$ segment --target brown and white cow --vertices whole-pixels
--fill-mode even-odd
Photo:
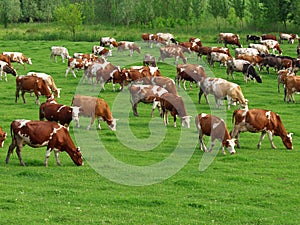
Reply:
[[[27,76],[36,76],[42,78],[46,83],[50,89],[54,94],[55,99],[56,98],[60,98],[60,94],[61,88],[57,88],[56,84],[55,83],[54,78],[50,75],[45,73],[37,72],[29,72],[28,71]]]
[[[19,76],[17,77],[16,78],[16,97],[15,102],[17,103],[19,96],[19,92],[21,91],[23,102],[26,103],[25,96],[24,98],[25,92],[34,92],[36,96],[35,104],[40,104],[39,101],[39,96],[42,95],[43,95],[48,99],[53,97],[48,86],[44,80],[42,78],[34,76]]]
[[[283,70],[279,70],[277,74],[278,74],[278,93],[280,93],[280,86],[281,82],[283,84],[285,84],[286,77],[289,76],[293,76],[296,74],[289,69],[281,69]],[[285,102],[285,99],[284,100]]]
[[[152,117],[156,107],[160,108],[159,100],[162,95],[168,92],[166,89],[156,85],[151,85],[131,84],[129,88],[130,94],[131,96],[130,100],[132,107],[134,116],[139,116],[137,110],[138,103],[142,102],[146,104],[151,103],[153,104],[151,114]]]
[[[104,99],[96,97],[79,95],[80,94],[76,94],[73,98],[72,102],[72,106],[76,106],[80,107],[80,114],[78,115],[82,116],[91,117],[91,119],[90,123],[87,128],[87,130],[89,130],[93,124],[95,119],[97,118],[98,120],[98,129],[101,129],[100,122],[102,120],[104,120],[107,124],[111,130],[115,131],[116,127],[117,119],[113,118],[113,116],[109,107],[107,103]],[[76,124],[77,127],[80,127],[79,120]]]
[[[260,150],[262,141],[267,133],[271,144],[272,148],[276,148],[273,142],[273,135],[281,137],[283,143],[287,149],[293,149],[292,140],[292,133],[288,134],[283,124],[279,115],[269,110],[259,109],[252,109],[250,110],[235,110],[233,114],[232,119],[234,123],[234,127],[231,133],[232,137],[236,138],[237,142],[238,142],[237,147],[240,148],[239,140],[240,132],[246,132],[248,131],[252,133],[256,133],[261,132],[261,136],[257,146]]]
[[[255,55],[259,55],[259,51],[255,48],[235,48],[235,57],[236,57],[241,54],[245,55],[249,55],[251,56]]]
[[[174,45],[170,45],[172,46],[168,46],[161,48],[160,49],[160,55],[158,59],[158,63],[161,59],[163,63],[166,58],[175,58],[175,64],[178,64],[178,59],[181,58],[183,62],[183,63],[187,63],[187,60],[185,56],[184,57],[184,52],[182,47],[180,46]]]
[[[172,40],[176,40],[174,39],[174,35],[170,33],[166,33],[158,32],[160,33],[155,34],[165,40],[167,43],[168,44],[170,44]]]
[[[5,132],[2,128],[1,126],[0,128],[0,147],[2,148],[4,145],[4,143],[7,137],[7,132]]]
[[[148,43],[149,47],[152,48],[154,43],[155,45],[156,43],[157,47],[160,45],[167,45],[167,41],[163,38],[159,36],[156,34],[143,33],[142,36],[143,41],[146,43]]]
[[[8,65],[12,67],[10,57],[7,55],[0,54],[0,60],[5,62],[9,64]]]
[[[127,68],[123,68],[121,71],[122,73],[129,81],[134,82],[139,82],[139,80],[145,77],[152,78],[150,77],[157,76],[161,76],[161,73],[158,67],[144,66],[133,66],[128,69]]]
[[[132,56],[133,56],[134,51],[135,51],[140,54],[141,52],[141,48],[136,45],[135,42],[125,41],[120,41],[118,44],[118,51],[122,51],[129,50],[129,55]]]
[[[111,63],[104,58],[99,58],[94,62],[93,62],[86,67],[84,69],[84,74],[82,80],[82,82],[85,82],[87,78],[91,83],[94,83],[94,78],[96,78],[96,73],[98,69],[103,68],[107,65]]]
[[[153,56],[147,53],[147,54],[144,55],[143,62],[143,66],[150,66],[155,67],[157,66],[155,56]]]
[[[111,49],[114,47],[118,47],[118,44],[115,38],[109,37],[101,37],[100,40],[100,46],[104,47],[106,46],[110,46],[110,50]]]
[[[112,51],[111,49],[109,50],[104,47],[100,46],[98,46],[94,45],[92,49],[92,53],[96,55],[99,55],[106,58],[106,57],[111,56],[112,56]]]
[[[62,61],[64,64],[64,60],[70,58],[70,56],[67,48],[66,47],[58,46],[52,46],[51,49],[50,61],[52,58],[56,61],[54,62],[57,62],[57,58],[55,57],[60,56],[62,57]]]
[[[210,65],[214,67],[214,63],[217,62],[221,63],[220,64],[221,67],[221,65],[226,66],[228,61],[229,60],[232,58],[227,54],[218,52],[211,52],[207,57],[207,59]]]
[[[88,61],[93,62],[97,60],[98,58],[99,57],[94,54],[82,53],[75,52],[73,55],[73,58],[82,59],[86,59]]]
[[[279,36],[279,42],[282,43],[283,43],[283,40],[287,40],[289,42],[287,43],[293,44],[296,38],[297,39],[298,39],[298,35],[296,34],[290,34],[284,33],[280,33]]]
[[[190,89],[192,88],[191,84],[195,82],[197,86],[200,86],[200,83],[203,78],[207,77],[203,67],[201,65],[195,64],[178,64],[176,68],[177,72],[177,74],[175,80],[176,82],[177,80],[178,88],[180,88],[180,82],[183,81],[183,86],[185,91],[186,89],[185,82],[188,81],[190,82]]]
[[[270,50],[271,48],[274,55],[276,49],[277,52],[278,51],[279,54],[282,55],[282,49],[281,49],[279,44],[278,41],[268,39],[266,40],[262,40],[261,43],[262,44],[266,46]]]
[[[284,101],[291,102],[291,101],[295,103],[294,93],[296,92],[300,92],[300,76],[287,76],[284,81]]]
[[[69,127],[69,125],[72,120],[76,122],[78,122],[79,118],[79,107],[75,106],[68,106],[61,104],[59,104],[54,100],[50,101],[47,101],[41,104],[39,110],[39,119],[42,120],[46,119],[49,121],[53,121],[57,122],[66,127]]]
[[[262,34],[261,36],[261,40],[273,40],[277,41],[276,35],[272,34]]]
[[[6,62],[0,60],[0,80],[2,80],[3,73],[4,75],[4,80],[7,81],[7,73],[14,75],[12,76],[17,76],[17,73],[15,69]]]
[[[142,84],[147,85],[154,85],[159,86],[165,89],[170,93],[176,94],[176,95],[178,94],[174,80],[168,77],[158,76],[153,76],[151,77],[144,77],[140,80]]]
[[[180,118],[181,122],[181,126],[184,127],[190,128],[190,122],[191,116],[187,115],[187,114],[184,103],[182,97],[168,92],[161,95],[160,99],[161,111],[162,111],[161,115],[164,121],[164,125],[167,126],[168,124],[168,111],[173,116],[174,126],[175,128],[176,126],[176,120],[177,114]]]
[[[31,58],[27,58],[23,53],[19,52],[2,52],[3,55],[6,55],[10,57],[10,61],[12,62],[16,62],[24,66],[24,70],[25,68],[26,70],[24,62],[25,63],[26,63],[30,65],[32,65],[32,63]]]
[[[218,102],[227,98],[228,109],[230,109],[231,104],[235,105],[237,101],[238,102],[242,108],[247,109],[248,107],[248,100],[244,98],[244,96],[241,89],[239,85],[228,81],[221,78],[212,78],[208,77],[204,79],[201,83],[198,102],[200,104],[202,94],[204,93],[206,100],[207,103],[209,103],[207,96],[209,94],[215,95],[214,96],[217,108],[221,107],[220,106],[220,102]]]
[[[263,57],[262,57],[259,55],[252,55],[240,54],[235,57],[237,59],[247,60],[245,61],[247,61],[253,65],[258,67],[259,70],[261,70],[261,68],[263,61]]]
[[[211,138],[211,146],[209,150],[210,152],[212,151],[215,144],[215,140],[219,140],[222,144],[222,152],[225,156],[226,153],[224,149],[225,146],[231,154],[235,154],[235,148],[234,150],[235,143],[235,139],[232,138],[229,133],[226,125],[223,119],[220,119],[219,117],[212,115],[203,113],[196,115],[195,120],[196,128],[197,128],[199,136],[199,142],[200,146],[199,146],[202,151],[207,152],[207,149],[205,145],[203,137],[204,135],[212,137]]]
[[[66,78],[71,69],[71,73],[73,74],[74,78],[76,78],[75,70],[82,70],[86,68],[91,64],[93,63],[90,60],[86,59],[70,58],[68,60],[68,69],[67,67],[65,76]]]
[[[262,44],[254,44],[250,43],[249,46],[249,48],[254,48],[258,50],[260,54],[269,54],[269,50],[267,46]]]
[[[26,144],[34,148],[38,148],[40,147],[47,146],[47,149],[44,164],[46,166],[48,166],[48,159],[52,150],[54,150],[56,161],[58,166],[62,165],[61,164],[59,158],[59,152],[66,151],[69,155],[75,164],[79,166],[83,165],[83,161],[79,146],[77,149],[74,144],[66,127],[51,121],[37,121],[20,119],[12,121],[10,128],[11,129],[12,141],[11,145],[9,147],[6,159],[6,164],[9,164],[11,154],[16,147],[16,152],[18,156],[21,166],[26,166],[22,158],[22,147]]]
[[[231,33],[220,33],[219,36],[219,42],[223,42],[226,48],[227,46],[227,44],[236,45],[241,48],[242,46],[240,42],[240,38],[239,35]]]

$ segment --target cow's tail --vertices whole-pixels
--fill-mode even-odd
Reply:
[[[238,110],[234,110],[234,111],[232,115],[232,124],[235,124],[235,115],[237,111]]]

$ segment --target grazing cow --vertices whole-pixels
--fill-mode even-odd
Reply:
[[[232,57],[230,53],[230,52],[229,48],[223,47],[211,47],[211,52],[217,52],[226,54],[230,57]]]
[[[268,73],[269,75],[269,67],[273,67],[275,70],[279,70],[281,69],[281,65],[282,59],[279,57],[277,57],[273,55],[267,55],[263,57],[262,66],[265,66]]]
[[[32,63],[31,58],[27,58],[23,53],[19,52],[2,52],[3,55],[6,55],[10,57],[10,61],[12,62],[16,62],[24,66],[24,70],[25,68],[26,70],[24,62],[25,63],[26,63],[30,65],[32,65]]]
[[[190,42],[194,43],[200,47],[202,47],[202,43],[200,39],[200,38],[191,37],[190,39],[189,37],[189,42]]]
[[[111,62],[107,62],[106,59],[101,57],[102,58],[98,58],[95,62],[93,62],[86,67],[84,69],[84,74],[82,79],[83,83],[87,78],[92,83],[94,83],[94,78],[96,78],[96,74],[97,70],[104,67],[110,63]]]
[[[108,56],[112,56],[112,51],[111,49],[109,50],[104,47],[100,46],[98,46],[94,45],[92,49],[92,53],[95,55],[97,55],[107,58]]]
[[[236,45],[241,48],[243,46],[240,43],[240,39],[239,35],[231,33],[219,33],[219,43],[222,42],[226,45],[224,46],[227,47],[227,44]]]
[[[95,119],[98,118],[98,129],[101,129],[100,122],[102,120],[104,120],[107,124],[110,129],[114,131],[116,130],[116,125],[117,119],[113,118],[112,114],[108,105],[106,101],[103,99],[95,97],[87,96],[83,96],[78,94],[73,97],[72,104],[72,106],[76,106],[80,107],[80,111],[79,116],[84,116],[91,117],[91,119],[90,123],[87,128],[87,130],[89,130],[93,124]],[[79,119],[77,124],[76,122],[76,127],[80,127],[79,123]]]
[[[224,53],[216,52],[212,52],[207,56],[207,60],[208,60],[210,65],[214,67],[214,63],[217,62],[221,63],[220,64],[221,67],[221,65],[225,66],[227,65],[227,61],[232,58],[230,56]]]
[[[289,69],[285,69],[283,70],[279,70],[278,73],[278,93],[280,93],[280,83],[285,84],[286,77],[289,76],[293,76],[296,74]],[[285,99],[284,100],[285,102]]]
[[[238,36],[236,34],[232,33],[219,33],[219,36],[218,43],[222,43],[224,41],[224,37],[231,37]]]
[[[110,50],[111,49],[114,47],[118,47],[118,44],[114,38],[110,37],[101,37],[100,40],[100,46],[104,47],[106,46],[110,46]]]
[[[141,51],[140,50],[141,48],[137,46],[134,42],[124,41],[120,41],[118,44],[118,51],[130,50],[129,51],[129,55],[132,56],[133,56],[134,51],[138,52],[140,55]]]
[[[282,55],[282,51],[278,42],[274,40],[263,40],[261,42],[263,45],[267,46],[267,47],[269,50],[272,49],[273,55],[276,49],[280,55]]]
[[[246,39],[247,42],[252,41],[255,43],[257,42],[255,41],[260,41],[261,39],[261,37],[254,35],[248,35],[247,34]]]
[[[86,59],[70,58],[68,60],[68,69],[67,67],[65,76],[66,78],[71,69],[71,73],[73,74],[74,78],[76,78],[75,69],[77,70],[81,69],[81,70],[86,68],[91,64],[93,63],[90,60]]]
[[[22,153],[22,147],[26,144],[34,148],[38,148],[40,147],[47,146],[47,149],[44,164],[46,166],[48,166],[48,159],[52,150],[54,150],[54,152],[57,164],[59,167],[61,164],[59,158],[59,152],[66,151],[77,166],[83,165],[83,161],[81,153],[80,148],[76,148],[72,140],[67,128],[55,122],[49,121],[39,121],[27,120],[22,119],[12,121],[10,128],[11,129],[12,141],[11,145],[9,147],[6,159],[6,164],[9,164],[10,156],[15,148],[20,162],[20,166],[25,166],[21,153]]]
[[[251,55],[249,56],[255,55],[259,55],[259,51],[257,49],[253,48],[236,48],[235,51],[235,57],[236,57],[241,54],[246,55]]]
[[[50,89],[54,94],[55,99],[56,98],[60,98],[60,94],[61,88],[57,88],[57,87],[52,76],[45,73],[35,72],[29,72],[28,71],[27,76],[34,76],[42,78],[46,83]]]
[[[0,60],[0,80],[2,80],[2,76],[4,72],[4,78],[6,82],[7,80],[7,73],[14,75],[12,76],[17,76],[17,73],[15,69],[6,62]]]
[[[267,46],[262,44],[249,44],[249,48],[254,48],[258,50],[260,54],[269,54],[269,50]]]
[[[235,57],[237,59],[247,60],[245,61],[247,61],[253,65],[258,67],[259,70],[261,70],[261,66],[263,61],[263,57],[262,57],[258,55],[252,55],[240,54]]]
[[[139,102],[142,102],[146,104],[148,103],[152,103],[153,104],[151,114],[152,117],[156,107],[160,108],[160,97],[164,94],[169,92],[166,89],[156,85],[136,85],[134,84],[129,87],[129,89],[131,96],[130,101],[131,103],[134,116],[139,116],[137,111],[137,107]]]
[[[5,62],[9,64],[8,65],[12,67],[11,61],[9,56],[7,55],[0,54],[0,60]]]
[[[46,119],[49,121],[53,121],[57,122],[66,127],[69,127],[69,125],[72,120],[76,122],[78,122],[79,118],[79,107],[75,106],[68,106],[60,104],[59,105],[56,101],[52,100],[53,101],[47,101],[41,104],[39,110],[39,119],[42,120]]]
[[[180,42],[179,45],[183,47],[184,52],[198,52],[200,46],[198,45],[194,42]]]
[[[194,82],[198,85],[196,86],[200,86],[200,83],[203,78],[206,78],[206,74],[204,69],[201,65],[195,64],[178,64],[176,68],[177,72],[177,77],[176,75],[175,81],[177,81],[178,87],[179,89],[180,87],[180,82],[183,81],[183,86],[185,91],[186,89],[185,82],[188,81],[190,82],[190,89],[192,88],[191,84]]]
[[[201,57],[202,59],[202,55],[206,55],[210,54],[211,50],[211,47],[207,46],[201,46],[203,47],[199,47],[198,52],[197,50],[198,54],[197,61],[199,56],[200,59]]]
[[[287,76],[284,81],[284,102],[287,98],[287,102],[291,102],[291,101],[295,103],[294,93],[296,92],[300,92],[300,76]]]
[[[154,43],[155,45],[156,43],[157,47],[161,44],[163,45],[167,45],[167,41],[163,38],[155,34],[143,33],[142,36],[142,40],[143,38],[144,42],[148,43],[150,48],[154,47],[153,46]]]
[[[232,58],[234,59],[229,60],[227,64],[227,80],[230,73],[231,76],[233,80],[234,79],[233,72],[242,72],[244,75],[244,79],[247,83],[249,78],[250,79],[252,80],[255,79],[258,83],[262,83],[262,81],[261,77],[257,74],[253,65],[249,62],[245,60],[240,59],[236,59]]]
[[[51,49],[50,61],[53,57],[56,63],[57,61],[56,57],[59,56],[63,57],[62,58],[62,62],[64,63],[64,60],[70,58],[69,53],[67,48],[59,46],[52,46]]]
[[[292,140],[292,133],[288,134],[283,124],[279,115],[269,110],[257,109],[253,109],[249,110],[235,110],[233,114],[232,119],[234,123],[234,127],[231,133],[232,137],[236,138],[238,148],[240,147],[239,140],[240,132],[244,132],[248,131],[254,133],[261,132],[261,136],[257,146],[260,150],[262,141],[267,133],[271,144],[272,148],[276,148],[273,142],[273,135],[281,137],[283,143],[287,149],[293,149]]]
[[[174,127],[176,127],[176,119],[177,115],[180,117],[181,121],[181,126],[184,127],[190,128],[190,122],[191,116],[187,115],[184,103],[182,97],[174,94],[168,92],[161,95],[160,99],[160,103],[162,111],[161,115],[164,121],[165,126],[168,125],[168,111],[173,116],[174,120]]]
[[[262,34],[261,36],[261,40],[273,40],[277,41],[276,35],[272,34]]]
[[[16,77],[16,96],[15,100],[16,104],[19,97],[19,93],[20,89],[22,93],[22,98],[24,103],[26,103],[25,96],[24,98],[25,92],[34,92],[36,96],[36,100],[35,102],[36,104],[40,104],[39,101],[39,96],[42,95],[43,95],[48,99],[53,97],[50,92],[50,90],[48,86],[45,81],[41,78],[34,76],[20,76]]]
[[[207,96],[209,94],[215,95],[214,96],[217,108],[219,108],[220,104],[219,100],[223,100],[227,97],[228,105],[228,109],[230,109],[230,105],[232,104],[236,104],[236,102],[239,102],[240,106],[245,109],[249,108],[248,107],[248,100],[244,98],[244,96],[240,87],[240,86],[234,83],[228,81],[221,78],[212,78],[208,77],[202,80],[199,93],[198,103],[200,104],[202,94],[204,93],[206,100],[207,103],[209,103]]]
[[[203,137],[204,135],[209,136],[211,136],[211,146],[209,150],[211,152],[213,149],[215,143],[214,143],[216,139],[222,142],[222,152],[225,156],[226,153],[224,149],[225,146],[231,154],[235,154],[236,153],[234,148],[235,144],[235,140],[231,137],[229,133],[225,123],[223,119],[220,119],[219,117],[212,115],[203,113],[196,115],[195,120],[196,128],[197,128],[199,136],[199,142],[200,146],[199,146],[202,151],[207,152],[207,149],[204,142]]]
[[[143,62],[143,66],[150,66],[155,67],[157,66],[155,57],[149,54],[145,54],[144,57]]]
[[[93,54],[78,53],[74,53],[73,56],[73,58],[81,59],[85,59],[91,62],[93,62],[97,60],[98,58],[99,57]]]
[[[0,147],[3,148],[4,144],[5,139],[6,141],[7,136],[7,132],[3,131],[2,127],[0,127]]]
[[[170,33],[157,33],[156,35],[160,37],[166,41],[168,45],[169,44],[170,44],[173,39],[174,42],[175,38],[174,40],[174,35]]]
[[[142,84],[147,85],[154,85],[159,86],[165,89],[170,93],[172,93],[178,95],[178,94],[174,80],[168,77],[158,76],[155,76],[151,77],[144,77],[141,79],[142,83]]]
[[[281,41],[286,40],[288,40],[288,43],[293,44],[296,38],[297,39],[298,39],[298,35],[296,34],[290,34],[284,33],[280,33],[279,36],[279,43],[284,43]]]
[[[183,63],[187,63],[187,60],[185,56],[184,57],[184,52],[182,48],[176,45],[171,45],[173,46],[168,46],[161,48],[160,49],[160,55],[158,59],[158,63],[161,59],[164,63],[164,61],[166,58],[170,58],[174,57],[175,59],[175,64],[178,64],[178,59],[181,58],[183,62]]]
[[[128,81],[134,82],[138,82],[141,81],[142,78],[146,77],[150,78],[154,76],[161,76],[160,69],[159,71],[158,67],[139,66],[138,66],[132,66],[131,68],[127,69],[128,68],[123,68],[121,71],[124,77],[128,78]]]

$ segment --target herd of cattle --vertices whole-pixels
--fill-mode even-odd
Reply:
[[[175,128],[177,116],[181,119],[181,125],[190,128],[190,122],[191,118],[186,111],[183,98],[179,96],[177,91],[181,83],[186,91],[186,82],[195,83],[200,87],[198,103],[202,102],[200,97],[204,94],[207,104],[209,94],[214,96],[216,105],[219,109],[222,101],[227,98],[228,110],[233,105],[239,105],[240,109],[235,110],[233,114],[234,124],[233,130],[229,133],[224,121],[216,116],[203,113],[197,115],[194,120],[199,134],[200,150],[207,151],[203,139],[204,135],[211,136],[211,152],[215,140],[221,141],[223,155],[225,146],[231,154],[235,153],[235,145],[240,148],[239,139],[240,132],[262,132],[257,148],[260,148],[263,138],[267,133],[273,149],[275,146],[272,140],[273,135],[280,136],[287,149],[293,149],[292,140],[292,134],[287,133],[278,114],[271,111],[259,109],[248,109],[248,101],[244,96],[241,88],[238,84],[228,81],[230,75],[233,81],[235,72],[243,73],[245,81],[253,80],[262,83],[262,79],[257,72],[265,68],[269,72],[269,67],[273,67],[278,72],[278,93],[280,84],[284,83],[284,100],[295,102],[293,94],[300,90],[300,79],[296,74],[300,67],[300,59],[282,55],[280,44],[285,40],[292,45],[296,38],[299,42],[296,53],[300,54],[300,39],[294,34],[286,34],[280,33],[278,42],[275,35],[247,35],[246,42],[253,41],[247,48],[242,47],[239,35],[231,33],[220,33],[218,41],[224,43],[225,47],[215,47],[203,46],[200,38],[191,38],[186,42],[178,42],[172,34],[166,33],[149,34],[144,32],[142,39],[150,49],[155,45],[159,48],[159,57],[157,61],[155,57],[149,54],[145,54],[143,60],[143,66],[132,66],[128,68],[121,68],[108,61],[108,57],[112,56],[114,47],[119,51],[128,50],[131,57],[135,52],[141,54],[141,49],[135,42],[123,41],[117,42],[114,38],[104,37],[100,39],[100,46],[92,46],[92,53],[76,53],[71,57],[67,48],[60,46],[52,46],[50,58],[57,62],[56,56],[60,56],[63,62],[68,60],[65,78],[71,72],[76,79],[75,71],[80,69],[84,70],[83,81],[101,85],[101,89],[105,90],[105,84],[111,81],[115,92],[115,84],[119,84],[121,90],[128,85],[130,94],[133,114],[138,117],[137,107],[140,102],[152,104],[152,117],[154,111],[158,106],[165,125],[168,125],[168,111],[172,115]],[[72,120],[79,127],[79,116],[92,117],[87,129],[90,129],[96,119],[98,119],[98,129],[101,129],[100,121],[104,120],[111,130],[116,130],[117,119],[113,117],[109,107],[104,99],[76,94],[73,98],[71,106],[59,104],[55,99],[60,98],[60,89],[56,85],[52,76],[45,73],[31,72],[24,76],[18,76],[16,70],[12,67],[12,62],[18,62],[25,67],[25,63],[32,64],[30,58],[19,52],[3,52],[0,56],[0,64],[1,80],[3,72],[7,82],[7,72],[16,77],[16,94],[15,102],[17,102],[20,90],[25,104],[25,92],[34,93],[36,97],[36,104],[40,104],[38,96],[43,95],[47,100],[39,106],[39,121],[23,120],[14,120],[11,124],[12,142],[8,150],[6,161],[7,164],[15,147],[21,165],[25,165],[21,155],[22,147],[27,144],[32,147],[48,146],[44,163],[47,167],[50,152],[54,149],[57,165],[61,165],[58,156],[60,151],[66,151],[76,165],[83,165],[80,149],[75,146],[68,132],[69,125]],[[227,74],[227,79],[207,77],[204,67],[198,64],[188,64],[186,54],[194,53],[201,58],[204,54],[209,64],[213,67],[216,61],[225,66]],[[175,80],[163,76],[157,66],[157,62],[163,61],[167,58],[175,58],[176,69],[177,73]],[[8,133],[0,129],[0,145],[2,147]],[[234,58],[230,53],[228,44],[237,46],[234,51]],[[178,63],[179,58],[183,60],[183,64]]]

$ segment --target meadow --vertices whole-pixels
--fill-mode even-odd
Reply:
[[[266,137],[259,151],[256,146],[261,134],[243,133],[240,138],[241,146],[235,155],[223,155],[217,146],[213,153],[200,153],[196,128],[193,121],[197,113],[210,113],[223,117],[230,131],[232,127],[231,117],[234,109],[216,109],[212,97],[210,106],[203,100],[198,104],[198,88],[194,85],[192,89],[185,91],[181,88],[178,93],[184,97],[188,114],[192,116],[191,129],[181,128],[178,120],[176,129],[172,125],[172,121],[169,117],[170,124],[166,127],[156,110],[154,118],[150,118],[151,106],[141,103],[138,107],[139,117],[134,117],[131,109],[129,92],[126,87],[122,92],[113,92],[111,83],[107,84],[104,91],[82,80],[83,71],[76,72],[77,78],[73,77],[71,73],[65,78],[66,65],[58,56],[57,63],[50,61],[50,46],[59,45],[67,47],[70,53],[79,52],[90,53],[93,45],[99,45],[97,40],[89,42],[28,40],[0,41],[0,51],[20,51],[32,59],[33,65],[26,65],[26,70],[20,65],[14,65],[19,75],[32,71],[45,72],[53,76],[58,87],[62,88],[59,103],[70,105],[75,92],[106,99],[115,117],[119,119],[116,132],[111,131],[105,123],[101,122],[102,130],[98,131],[95,124],[90,131],[85,130],[90,118],[81,118],[81,127],[76,129],[72,122],[69,130],[75,143],[80,146],[86,164],[78,168],[64,151],[60,155],[62,167],[56,166],[54,155],[50,155],[48,168],[43,166],[45,148],[31,148],[27,146],[23,148],[23,160],[27,166],[21,167],[15,151],[11,158],[10,163],[6,165],[5,160],[11,138],[9,134],[4,146],[0,151],[0,224],[187,224],[296,224],[300,217],[298,210],[300,203],[299,152],[300,124],[296,121],[300,98],[296,95],[296,104],[288,104],[283,101],[283,89],[281,85],[281,93],[277,93],[277,74],[272,68],[269,75],[265,70],[261,72],[263,83],[245,82],[242,74],[236,73],[234,82],[240,84],[245,96],[249,101],[249,108],[262,108],[271,110],[279,114],[288,132],[293,132],[294,150],[286,150],[279,137],[274,137],[274,142],[278,149],[272,149]],[[39,106],[34,103],[35,98],[25,94],[27,103],[23,104],[21,97],[15,104],[15,78],[8,74],[8,81],[0,80],[0,96],[2,108],[0,119],[0,125],[9,133],[11,120],[23,118],[37,121]],[[150,49],[137,38],[137,44],[142,47],[142,53],[129,57],[127,52],[116,52],[115,48],[109,61],[121,67],[142,64],[143,55],[148,52],[158,57],[159,48]],[[197,61],[196,56],[192,54],[188,56],[188,63],[197,63],[204,66],[208,76],[227,78],[225,68],[216,64],[214,69],[207,65],[204,57],[202,61]],[[176,74],[174,59],[167,59],[165,63],[159,63],[158,66],[164,76],[175,78]],[[291,45],[284,43],[282,47],[285,55],[296,57],[296,44]],[[216,38],[212,35],[209,39],[201,38],[204,45],[221,45],[211,41]],[[178,37],[183,41],[189,34]],[[206,142],[209,146],[209,138],[205,137]],[[241,36],[244,46],[246,40]],[[40,102],[46,100],[42,95]]]

